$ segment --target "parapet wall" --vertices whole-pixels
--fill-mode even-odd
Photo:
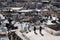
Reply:
[[[52,29],[48,27],[44,27],[44,31],[45,30],[49,33],[53,35],[58,36],[60,35],[60,31],[57,31]]]

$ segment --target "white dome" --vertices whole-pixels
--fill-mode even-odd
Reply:
[[[0,15],[1,19],[5,19],[5,18],[1,13]]]

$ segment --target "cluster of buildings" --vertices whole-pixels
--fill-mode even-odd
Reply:
[[[60,0],[0,0],[0,17],[1,19],[0,19],[0,22],[2,22],[2,25],[4,21],[8,20],[10,23],[8,23],[9,25],[8,26],[9,26],[8,29],[10,29],[10,30],[7,31],[13,30],[12,29],[15,29],[14,25],[11,27],[11,22],[10,21],[12,21],[10,19],[12,19],[14,23],[15,22],[16,26],[18,26],[18,29],[19,29],[19,27],[21,27],[21,24],[24,24],[23,26],[25,25],[26,26],[25,24],[30,24],[33,25],[31,27],[35,25],[37,27],[38,24],[40,26],[40,23],[47,26],[47,27],[49,26],[49,28],[55,29],[54,30],[57,30],[57,29],[60,30],[60,27],[59,26],[60,26]],[[26,27],[26,29],[29,29]],[[10,38],[11,40],[14,40]],[[53,27],[50,27],[53,26]],[[12,31],[15,32],[15,31]],[[2,15],[2,17],[1,16]],[[13,28],[11,29],[11,28]],[[10,21],[9,20],[10,20]],[[5,25],[6,26],[6,25]],[[9,27],[10,27],[10,28]],[[14,35],[14,34],[13,34]],[[4,39],[4,38],[3,38]],[[16,39],[17,40],[17,39]]]
[[[39,2],[44,1],[54,1],[52,2],[58,1],[59,3],[60,0],[0,0],[2,2],[21,2],[26,1],[24,2],[29,1],[33,2],[32,1],[34,2],[37,1]]]

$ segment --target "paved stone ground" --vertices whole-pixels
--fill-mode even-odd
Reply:
[[[35,31],[32,31],[26,34],[27,33],[23,33],[31,40],[60,40],[60,36],[55,36],[50,34],[44,30],[42,30],[42,32],[44,35],[45,36],[41,36],[39,33],[39,30],[37,30],[37,35],[33,32]]]

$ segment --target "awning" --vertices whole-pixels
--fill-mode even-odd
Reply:
[[[44,9],[41,11],[48,11],[48,9]]]
[[[11,7],[10,11],[17,10],[19,10],[23,8],[24,7]]]
[[[20,12],[32,12],[34,10],[20,10],[22,11],[17,11]]]
[[[40,9],[36,9],[36,11],[40,12],[42,10]]]

